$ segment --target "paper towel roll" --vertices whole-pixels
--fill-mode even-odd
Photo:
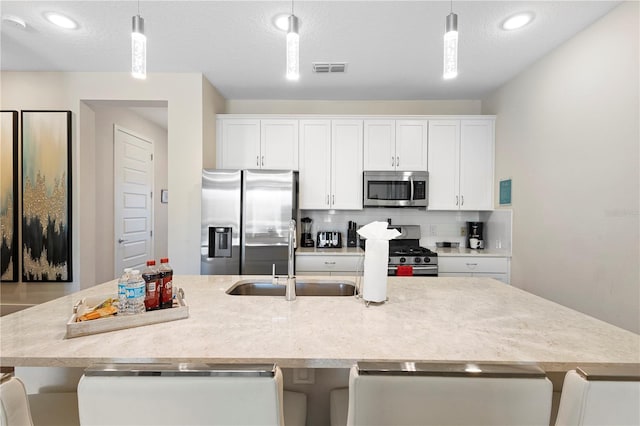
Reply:
[[[382,302],[386,301],[387,295],[387,284],[388,262],[389,240],[397,237],[400,233],[395,229],[388,229],[386,222],[375,221],[364,226],[357,231],[362,237],[366,238],[364,267],[362,291],[362,298],[367,302]]]
[[[387,297],[388,250],[389,244],[388,240],[367,240],[365,254],[362,293],[363,300],[370,302],[384,302]]]

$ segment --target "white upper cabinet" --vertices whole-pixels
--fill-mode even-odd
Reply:
[[[218,168],[225,169],[261,169],[298,170],[298,120],[292,119],[235,119],[218,119]]]
[[[358,210],[363,209],[363,182],[363,161],[362,157],[363,145],[363,120],[332,120],[332,169],[331,190],[332,194],[331,209]]]
[[[427,170],[428,132],[428,120],[364,120],[364,170],[375,170],[408,171]]]
[[[429,182],[429,210],[493,210],[494,142],[493,130],[495,122],[488,120],[429,120],[428,160]]]
[[[300,160],[299,183],[299,209],[330,209],[331,169],[331,120],[301,120],[299,124],[300,128]]]
[[[395,124],[396,138],[396,160],[395,165],[397,171],[423,171],[427,170],[428,136],[428,121],[424,120],[396,120]]]
[[[325,210],[330,209],[362,210],[362,120],[300,120],[300,182],[299,209]]]
[[[395,170],[395,158],[396,154],[395,141],[395,120],[364,120],[364,170]]]
[[[225,169],[236,169],[259,168],[260,150],[260,120],[248,119],[218,120],[218,153],[217,158],[218,164],[218,168]]]

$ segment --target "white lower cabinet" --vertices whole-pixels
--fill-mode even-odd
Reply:
[[[296,255],[296,275],[300,276],[305,275],[357,275],[362,268],[363,256],[359,255]]]
[[[497,279],[508,284],[510,283],[510,259],[506,257],[470,256],[458,256],[450,257],[438,256],[438,277],[458,277],[462,276],[473,277],[487,277]]]

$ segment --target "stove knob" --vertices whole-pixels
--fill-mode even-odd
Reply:
[[[429,257],[425,257],[424,260],[425,263],[429,263],[430,262],[430,258]]]
[[[420,263],[421,262],[421,258],[417,257],[414,259],[415,264],[416,263]]]
[[[406,262],[406,258],[404,257],[402,257],[399,259],[400,263],[404,263]]]

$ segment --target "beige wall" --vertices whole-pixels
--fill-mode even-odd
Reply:
[[[627,2],[561,46],[483,101],[483,114],[496,114],[496,180],[513,178],[513,241],[512,284],[516,286],[635,332],[640,332],[640,239],[639,220],[640,174],[639,2]]]
[[[203,123],[203,168],[215,168],[216,164],[216,115],[219,113],[224,113],[226,108],[226,101],[213,85],[203,76],[203,114],[204,118]]]
[[[145,119],[125,107],[101,106],[100,102],[89,105],[95,114],[95,175],[102,177],[96,180],[93,193],[100,195],[91,201],[96,207],[96,216],[95,225],[96,240],[102,242],[95,245],[95,257],[101,260],[95,263],[95,283],[109,281],[115,277],[114,254],[115,237],[114,232],[114,124],[122,127],[152,141],[154,148],[154,248],[154,258],[158,259],[167,255],[168,251],[167,237],[168,225],[168,204],[160,203],[160,189],[167,189],[168,184],[167,155],[167,130]]]
[[[227,100],[225,112],[231,114],[334,114],[412,115],[449,114],[473,115],[481,113],[481,100],[421,100],[353,101],[305,100]]]
[[[90,100],[166,101],[168,105],[168,188],[171,195],[168,210],[168,255],[177,274],[199,274],[200,227],[189,227],[184,224],[200,223],[200,192],[203,149],[203,80],[201,74],[149,74],[144,82],[132,78],[126,73],[2,72],[0,76],[1,109],[59,109],[72,111],[72,202],[73,284],[21,285],[2,286],[2,303],[13,300],[34,303],[96,283],[95,264],[100,261],[90,248],[103,242],[98,240],[95,231],[95,197],[100,195],[91,192],[96,186],[95,162],[91,159],[96,155],[93,124],[86,124],[83,120],[95,120],[95,115],[82,101]]]

